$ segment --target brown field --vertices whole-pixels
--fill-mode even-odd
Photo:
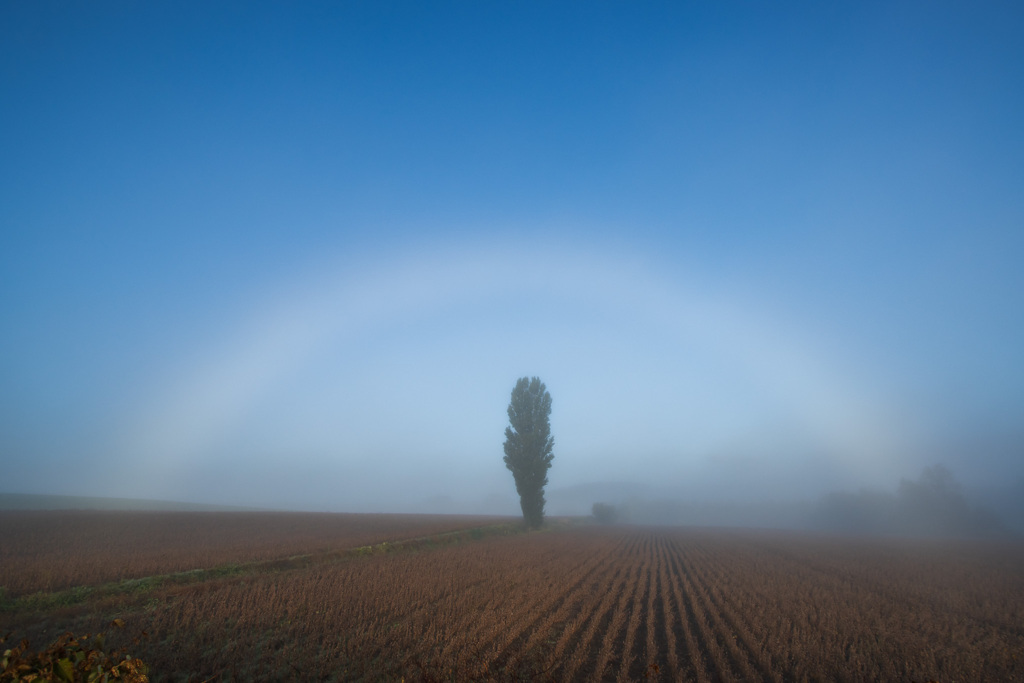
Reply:
[[[790,533],[688,529],[608,528],[577,526],[546,532],[489,537],[435,548],[401,549],[278,571],[259,571],[138,592],[99,596],[78,605],[41,607],[13,602],[0,613],[0,631],[12,630],[41,646],[65,629],[95,632],[116,616],[128,622],[127,638],[149,633],[131,652],[151,664],[153,680],[492,680],[1009,681],[1024,680],[1024,544],[847,539]]]
[[[376,543],[397,541],[479,526],[506,519],[452,515],[407,515],[253,512],[209,512],[63,511],[0,511],[0,584],[11,597],[39,591],[52,591],[196,569],[277,559],[299,554],[313,554]]]

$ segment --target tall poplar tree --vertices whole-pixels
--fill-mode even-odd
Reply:
[[[553,459],[553,439],[550,434],[549,416],[551,409],[551,398],[544,385],[537,377],[530,378],[524,377],[518,380],[512,392],[508,412],[510,425],[505,429],[504,460],[507,467],[513,474],[525,522],[530,528],[539,528],[543,521],[545,501],[543,488],[548,482],[547,473]]]

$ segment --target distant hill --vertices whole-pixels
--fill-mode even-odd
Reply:
[[[76,496],[0,493],[0,510],[115,510],[138,511],[250,511],[259,509],[231,506],[139,499]]]

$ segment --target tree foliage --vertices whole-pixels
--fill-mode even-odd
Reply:
[[[615,505],[601,502],[595,502],[592,507],[592,515],[598,523],[605,524],[613,524],[617,522],[619,517],[619,512]]]
[[[551,397],[541,379],[523,377],[518,380],[511,394],[511,400],[507,410],[510,424],[505,430],[504,461],[507,467],[513,474],[525,522],[529,527],[538,528],[543,522],[545,501],[543,488],[548,482],[547,473],[553,459],[553,439],[550,434]]]
[[[837,492],[826,495],[819,504],[817,510],[817,522],[820,527],[849,532],[931,536],[995,536],[1006,533],[1000,521],[989,511],[971,506],[963,495],[961,487],[948,469],[941,465],[935,465],[924,470],[917,481],[902,479],[896,494],[863,490],[858,493]]]

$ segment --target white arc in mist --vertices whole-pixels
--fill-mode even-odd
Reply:
[[[178,470],[208,455],[220,438],[229,433],[248,410],[282,380],[315,360],[319,354],[400,320],[433,316],[462,306],[477,305],[504,296],[557,298],[565,302],[626,312],[647,321],[659,334],[703,343],[756,379],[800,415],[809,430],[852,470],[877,469],[907,448],[907,441],[882,418],[872,401],[815,354],[814,350],[757,313],[715,299],[694,286],[680,285],[678,278],[661,277],[625,258],[553,248],[535,249],[491,247],[414,254],[370,267],[344,268],[309,279],[278,298],[216,354],[179,382],[135,428],[125,447],[126,457],[143,457],[158,471]]]

